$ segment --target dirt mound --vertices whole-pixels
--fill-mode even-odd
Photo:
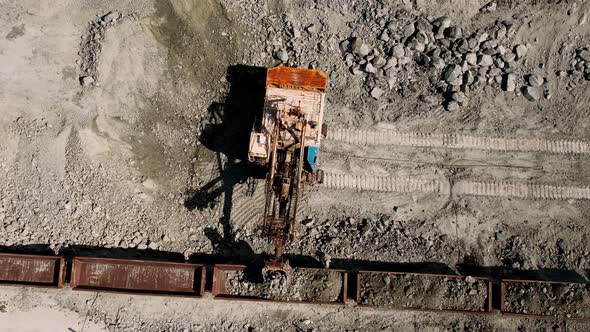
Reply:
[[[228,294],[238,296],[252,297],[266,299],[292,301],[331,302],[335,302],[341,299],[343,283],[342,273],[337,271],[295,268],[289,281],[284,273],[276,273],[271,276],[267,276],[262,283],[258,283],[249,281],[248,276],[241,271],[233,272],[225,272],[226,284]]]
[[[514,313],[573,318],[590,318],[590,288],[588,284],[557,284],[526,282],[518,282],[516,283],[507,283],[505,289],[505,310]]]
[[[360,303],[369,305],[396,308],[406,308],[471,311],[480,312],[488,310],[488,287],[486,282],[471,277],[461,278],[448,278],[432,276],[414,275],[405,275],[370,273],[363,273],[361,279],[361,286]]]

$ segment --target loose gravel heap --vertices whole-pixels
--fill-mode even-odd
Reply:
[[[225,272],[226,285],[228,294],[236,296],[261,298],[265,299],[295,301],[328,302],[335,302],[339,300],[342,292],[343,281],[341,272],[321,269],[312,269],[294,268],[290,282],[283,273],[272,273],[272,275],[267,275],[262,283],[252,282],[243,271],[231,272]]]
[[[401,275],[382,273],[362,273],[361,278],[360,304],[398,308],[430,309],[437,310],[454,310],[482,312],[487,310],[488,289],[486,282],[469,276],[462,279],[420,275]]]
[[[102,49],[102,43],[106,30],[106,29],[131,17],[122,15],[116,12],[111,11],[105,15],[89,23],[87,30],[81,37],[80,50],[79,54],[81,59],[77,63],[79,64],[81,72],[80,79],[80,84],[84,87],[86,87],[97,84],[98,76],[98,68],[99,59]]]
[[[505,91],[515,92],[517,81],[517,68],[525,57],[528,50],[525,44],[511,45],[509,39],[514,35],[516,28],[514,20],[504,20],[491,27],[473,32],[454,24],[450,18],[445,16],[430,20],[424,17],[416,17],[406,12],[398,12],[393,16],[376,16],[376,25],[380,33],[375,46],[371,46],[358,36],[353,36],[339,43],[352,75],[367,75],[366,79],[372,87],[369,94],[374,98],[379,100],[387,90],[400,89],[416,76],[427,77],[430,83],[430,90],[444,96],[446,109],[450,111],[456,110],[467,101],[470,92],[487,84],[497,86],[501,85]],[[537,80],[534,85],[523,88],[524,94],[534,100],[538,100],[541,94],[538,88],[541,84]],[[420,98],[426,102],[435,102],[436,96],[424,94]]]
[[[329,219],[312,218],[304,219],[300,240],[290,246],[291,252],[306,252],[312,250],[308,246],[312,244],[324,253],[333,257],[360,258],[375,260],[386,260],[385,257],[404,257],[408,260],[420,260],[421,256],[426,260],[441,261],[448,257],[453,255],[453,244],[446,235],[441,233],[432,222],[425,220],[412,220],[407,222],[412,224],[412,229],[405,227],[406,221],[399,221],[395,215],[381,214],[375,215],[351,216],[337,220]]]
[[[349,73],[362,79],[364,89],[370,97],[378,100],[393,97],[398,93],[405,97],[416,91],[423,91],[419,98],[423,103],[433,106],[441,101],[446,110],[454,111],[467,104],[474,91],[480,91],[486,85],[523,96],[533,102],[550,95],[545,84],[546,80],[538,74],[525,72],[522,64],[528,52],[530,45],[513,42],[521,23],[518,19],[497,20],[493,25],[476,28],[472,31],[454,22],[448,16],[427,17],[418,12],[405,9],[389,10],[381,5],[363,7],[363,15],[349,25],[357,29],[349,29],[330,26],[324,21],[308,24],[287,15],[282,20],[272,17],[263,18],[260,23],[269,29],[269,38],[264,46],[266,53],[261,54],[263,59],[267,53],[284,65],[329,68],[338,68],[341,64],[335,63],[324,55],[334,51],[333,44],[337,44]],[[349,33],[349,38],[335,42],[334,36]],[[339,74],[331,74],[331,79],[341,79]]]
[[[571,91],[577,86],[585,82],[590,81],[590,52],[589,47],[582,47],[576,49],[571,52],[573,56],[570,62],[570,69],[566,71],[564,70],[560,70],[555,73],[556,77],[562,78],[566,77],[570,80],[566,88],[567,91]]]
[[[558,283],[552,284],[529,282],[516,282],[514,283],[506,283],[504,307],[507,312],[523,314],[575,318],[590,318],[590,284],[570,283],[572,284]]]

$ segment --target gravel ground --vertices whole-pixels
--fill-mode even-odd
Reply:
[[[280,64],[321,69],[330,76],[325,121],[330,128],[389,129],[410,133],[459,134],[481,137],[590,140],[589,91],[590,2],[582,1],[507,1],[475,0],[406,1],[298,0],[56,1],[4,0],[0,17],[0,104],[0,245],[4,250],[144,258],[166,255],[195,260],[212,257],[244,264],[273,249],[260,233],[258,220],[264,204],[263,182],[251,178],[243,159],[252,115],[260,106],[261,68]],[[299,239],[284,249],[291,255],[338,267],[358,268],[376,261],[458,270],[474,266],[493,275],[527,272],[553,278],[590,269],[589,205],[583,200],[551,200],[459,195],[447,189],[436,193],[411,192],[381,193],[308,187],[299,213],[305,225]],[[382,329],[480,331],[589,330],[585,323],[559,323],[491,317],[451,317],[345,310],[341,312],[289,307],[284,311],[257,304],[228,304],[218,310],[240,311],[231,315],[193,316],[193,308],[212,309],[208,300],[185,311],[165,299],[118,297],[70,294],[62,296],[45,291],[4,288],[8,324],[24,312],[43,310],[80,329],[87,317],[101,329],[138,330],[242,330],[254,327],[269,330],[378,330]],[[324,170],[341,174],[402,177],[433,177],[448,185],[463,181],[539,182],[546,185],[590,186],[589,155],[539,152],[368,146],[330,142],[322,147],[320,162]],[[152,305],[168,305],[170,309],[153,315]],[[33,308],[37,295],[44,298]]]

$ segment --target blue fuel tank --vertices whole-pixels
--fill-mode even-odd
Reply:
[[[309,146],[305,147],[305,158],[306,168],[312,173],[313,173],[317,172],[318,168],[317,161],[319,150],[320,149],[316,146]]]

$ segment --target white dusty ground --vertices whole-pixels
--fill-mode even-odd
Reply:
[[[551,330],[586,331],[588,326],[581,323],[538,320],[526,320],[504,317],[494,314],[483,320],[477,315],[445,315],[416,312],[367,309],[349,306],[345,307],[332,305],[312,306],[297,304],[270,304],[238,301],[234,302],[221,300],[152,297],[120,295],[79,291],[34,290],[6,287],[0,296],[0,303],[9,303],[0,315],[3,331],[122,331],[310,331],[426,331],[539,331]]]
[[[287,248],[288,253],[313,258],[331,256],[333,264],[353,268],[368,261],[414,263],[427,270],[439,265],[460,273],[465,263],[495,277],[527,271],[546,277],[572,276],[587,281],[590,264],[590,205],[584,190],[590,186],[590,154],[583,149],[590,141],[588,61],[580,60],[579,52],[590,45],[590,3],[583,1],[497,1],[496,11],[481,11],[489,1],[476,0],[332,1],[291,0],[59,1],[0,0],[0,233],[0,247],[13,251],[149,258],[167,252],[198,261],[196,254],[213,254],[242,263],[271,248],[257,231],[257,219],[263,206],[262,182],[249,180],[242,162],[244,119],[256,101],[255,87],[239,65],[267,67],[278,65],[286,54],[286,65],[319,68],[330,76],[326,122],[335,134],[322,145],[321,164],[328,174],[365,177],[369,183],[333,182],[308,190],[300,216],[307,220],[299,240]],[[450,316],[321,306],[317,307],[141,297],[6,287],[0,290],[0,326],[12,331],[39,330],[72,331],[109,330],[260,330],[331,330],[475,331],[589,330],[589,325],[502,317]],[[409,25],[422,18],[429,22],[445,14],[464,32],[496,40],[509,54],[525,44],[526,55],[507,64],[516,81],[516,92],[502,91],[507,70],[465,64],[465,75],[480,75],[479,81],[464,88],[464,101],[449,108],[448,82],[441,82],[444,69],[418,65],[424,59],[414,43],[390,70],[367,68],[366,61],[391,60],[391,47]],[[537,101],[529,101],[519,90],[527,88],[530,73],[544,78]],[[340,45],[351,37],[358,37],[373,53],[363,58]],[[353,132],[389,131],[389,138],[349,142]],[[471,140],[438,141],[443,135],[468,136]],[[99,25],[108,12],[116,12],[118,19]],[[95,82],[82,87],[81,77],[92,76]],[[389,187],[374,183],[391,178]]]

